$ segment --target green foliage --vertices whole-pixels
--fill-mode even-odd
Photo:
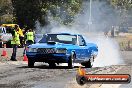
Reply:
[[[120,22],[119,20],[119,26],[126,27],[127,26],[131,26],[131,20],[129,19],[132,19],[131,15],[132,13],[132,0],[109,0],[112,6],[116,8],[115,11],[118,12],[120,19],[119,18]]]
[[[11,1],[9,0],[0,0],[0,24],[5,23],[12,22],[12,15],[13,9],[11,3]]]
[[[12,0],[12,2],[14,9],[14,15],[16,18],[16,22],[22,27],[27,25],[29,27],[33,28],[36,20],[39,19],[40,19],[41,16],[41,12],[39,6],[38,7],[39,3],[38,5],[39,0]]]
[[[116,7],[121,7],[119,8],[126,9],[127,10],[132,9],[132,0],[110,0],[111,4]]]
[[[47,25],[48,23],[47,18],[46,20],[47,14],[48,16],[50,11],[51,15],[51,17],[52,15],[54,19],[55,17],[55,20],[60,20],[63,24],[67,24],[73,21],[73,17],[78,13],[81,7],[82,1],[83,0],[12,0],[13,5],[14,9],[14,15],[16,18],[17,23],[23,27],[24,25],[28,25],[26,26],[33,28],[35,24],[35,20],[36,22],[37,20],[43,25]]]

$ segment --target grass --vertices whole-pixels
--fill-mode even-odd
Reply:
[[[116,37],[116,39],[118,42],[121,50],[132,50],[132,35],[127,35],[123,36],[120,36]]]

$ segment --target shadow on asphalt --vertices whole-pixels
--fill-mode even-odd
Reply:
[[[34,66],[33,68],[46,69],[71,69],[67,67],[69,66],[62,66],[50,67],[46,65],[40,65],[38,66]],[[19,68],[30,68],[27,66],[22,66],[20,67],[16,67]],[[73,67],[76,68],[80,68],[77,66]]]

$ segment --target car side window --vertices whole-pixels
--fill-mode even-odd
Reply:
[[[78,36],[79,46],[85,46],[86,45],[85,41],[82,36]]]
[[[47,36],[45,35],[43,35],[42,39],[38,42],[41,43],[46,43],[48,41],[46,40]]]

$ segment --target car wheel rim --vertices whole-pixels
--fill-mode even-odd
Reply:
[[[72,67],[74,67],[74,57],[75,59],[73,52],[71,57],[72,63]]]
[[[94,61],[94,57],[92,56],[90,60],[91,66],[93,66]]]

